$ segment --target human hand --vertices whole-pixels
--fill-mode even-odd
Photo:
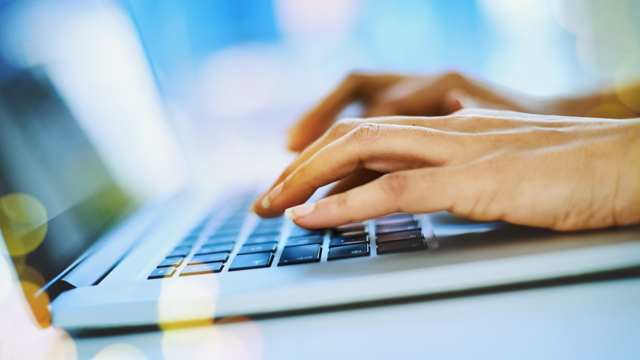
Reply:
[[[341,121],[304,151],[299,156],[283,174],[265,200],[256,204],[255,211],[262,216],[273,216],[284,212],[300,226],[311,228],[329,227],[357,220],[363,220],[397,212],[425,213],[446,210],[458,215],[477,220],[502,220],[517,224],[544,227],[560,230],[573,230],[631,224],[640,221],[638,179],[631,163],[639,159],[640,139],[629,135],[640,133],[640,120],[615,121],[600,119],[593,120],[535,115],[491,110],[466,110],[450,116],[430,118],[397,117]],[[361,169],[366,169],[386,175],[361,185],[312,203],[300,206],[320,187],[349,176]]]
[[[363,101],[365,106],[363,117],[374,117],[398,115],[419,116],[433,116],[448,115],[464,108],[477,107],[540,113],[545,111],[546,102],[530,98],[457,73],[450,73],[426,76],[406,76],[386,74],[363,74],[355,73],[348,76],[336,89],[290,128],[288,148],[293,151],[301,151],[325,133],[333,124],[342,110],[352,102]]]

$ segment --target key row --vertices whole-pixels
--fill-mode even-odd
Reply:
[[[273,262],[282,226],[282,218],[261,220],[249,236],[234,259],[229,271],[270,267]],[[395,214],[376,220],[376,242],[378,254],[383,254],[423,249],[427,248],[419,223],[410,214]],[[224,265],[235,246],[237,235],[215,232],[200,248],[182,271],[181,276],[222,271]],[[327,256],[328,261],[370,255],[370,243],[367,225],[363,221],[344,225],[331,229],[330,234],[329,252]],[[277,266],[300,264],[320,261],[322,252],[323,230],[307,230],[293,225]],[[192,236],[187,238],[163,260],[149,278],[167,277],[172,276],[188,255],[197,238]]]

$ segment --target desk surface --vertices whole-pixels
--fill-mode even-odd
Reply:
[[[205,358],[246,359],[444,359],[640,359],[640,278],[632,278],[480,295],[343,311],[250,321],[172,331],[144,333],[75,340],[79,359],[92,359],[99,351],[101,355],[127,355],[132,359],[200,359]]]

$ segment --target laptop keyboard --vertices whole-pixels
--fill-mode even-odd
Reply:
[[[379,255],[409,251],[417,251],[429,249],[420,225],[412,214],[399,213],[364,222],[356,222],[329,229],[311,230],[292,225],[286,239],[282,239],[285,222],[283,217],[260,220],[243,242],[239,245],[239,239],[248,214],[247,210],[252,199],[246,198],[242,200],[231,200],[225,212],[229,214],[223,222],[211,229],[210,216],[198,225],[172,250],[165,257],[149,275],[147,279],[158,279],[176,276],[188,276],[221,272],[228,265],[228,272],[266,268],[273,266],[285,266],[320,262],[322,258],[323,244],[328,241],[327,261],[342,260],[370,256],[373,250]],[[280,243],[284,246],[278,258],[275,258]],[[373,236],[369,232],[370,227],[375,229]],[[185,264],[178,273],[178,269]]]

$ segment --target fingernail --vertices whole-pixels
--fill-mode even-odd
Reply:
[[[249,208],[248,212],[249,210],[249,213],[254,213],[255,215],[255,204],[254,204]]]
[[[306,216],[310,214],[314,211],[316,207],[316,202],[305,204],[290,208],[286,209],[284,214],[287,219],[294,220]]]
[[[283,187],[283,183],[281,183],[275,187],[269,194],[263,198],[262,205],[265,209],[269,208],[271,204],[271,201],[275,199],[281,192]]]

